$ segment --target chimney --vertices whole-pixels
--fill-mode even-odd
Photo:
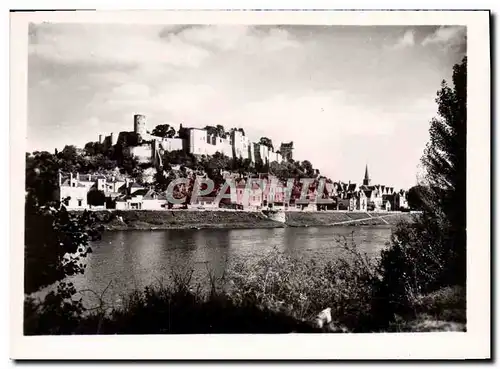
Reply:
[[[73,182],[73,174],[74,173],[70,172],[70,182]]]
[[[91,174],[88,174],[88,180],[90,183],[91,179]]]

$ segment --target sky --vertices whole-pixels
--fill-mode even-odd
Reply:
[[[98,141],[98,134],[133,130],[133,114],[146,115],[149,129],[165,123],[175,126],[200,127],[221,124],[226,128],[241,127],[252,140],[257,141],[263,136],[271,138],[276,148],[282,142],[294,141],[294,160],[308,160],[325,175],[333,179],[361,183],[367,164],[372,182],[408,189],[416,183],[419,161],[428,139],[429,120],[436,115],[436,93],[443,78],[451,82],[452,67],[466,54],[466,28],[457,26],[261,26],[80,24],[42,23],[29,26],[28,65],[28,151],[60,149],[69,143],[81,147],[89,141]]]

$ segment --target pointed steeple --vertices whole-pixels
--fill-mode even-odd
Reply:
[[[365,171],[365,173],[363,183],[363,185],[369,186],[370,184],[370,180],[368,172],[368,168],[366,164]]]

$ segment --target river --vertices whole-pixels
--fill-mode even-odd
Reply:
[[[217,275],[221,274],[227,266],[237,260],[252,262],[276,249],[294,257],[313,258],[320,262],[331,260],[338,256],[338,245],[335,240],[346,238],[353,241],[364,251],[373,256],[377,255],[390,239],[391,229],[384,227],[321,227],[293,228],[289,227],[270,229],[218,229],[104,232],[101,240],[92,244],[93,253],[86,260],[87,266],[84,274],[70,279],[78,290],[93,290],[82,293],[85,305],[90,306],[96,301],[95,294],[105,291],[103,298],[107,303],[120,304],[123,296],[138,288],[142,288],[158,281],[166,282],[173,272],[183,274],[193,269],[193,282],[200,282],[206,280],[208,270]]]

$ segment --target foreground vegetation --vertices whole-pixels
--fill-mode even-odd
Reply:
[[[371,260],[357,249],[350,239],[337,240],[341,257],[336,261],[321,265],[314,261],[294,259],[274,251],[254,264],[237,263],[224,275],[217,278],[209,272],[206,286],[190,284],[191,273],[173,275],[173,282],[167,285],[156,284],[131,294],[120,307],[107,306],[101,294],[101,304],[85,309],[74,288],[68,285],[49,295],[42,304],[30,298],[25,300],[25,334],[159,334],[192,333],[283,333],[407,331],[452,330],[463,330],[465,326],[465,291],[459,287],[449,287],[427,295],[412,294],[410,300],[397,295],[386,295],[387,291],[395,291],[394,287],[385,288],[378,260]],[[329,307],[333,321],[323,327],[317,326],[314,321],[319,312]]]
[[[43,202],[51,194],[42,175],[27,179],[26,220],[25,293],[29,294],[57,282],[57,289],[40,302],[26,295],[24,311],[25,334],[66,334],[225,333],[316,332],[320,331],[345,332],[464,330],[466,322],[466,233],[465,229],[466,147],[466,58],[454,68],[452,89],[444,82],[437,95],[438,115],[430,124],[430,138],[422,162],[427,172],[425,191],[414,192],[423,212],[413,223],[401,222],[394,228],[390,243],[377,259],[370,259],[346,239],[337,241],[344,254],[334,262],[324,265],[304,260],[295,260],[275,253],[253,265],[235,264],[222,279],[209,275],[209,290],[190,284],[190,275],[175,276],[173,284],[154,286],[132,294],[122,308],[108,307],[103,303],[89,310],[84,308],[73,285],[61,282],[65,277],[84,272],[83,258],[90,252],[89,241],[97,235],[95,213],[69,214],[62,205]],[[331,308],[332,321],[320,328],[311,323],[319,311]]]

